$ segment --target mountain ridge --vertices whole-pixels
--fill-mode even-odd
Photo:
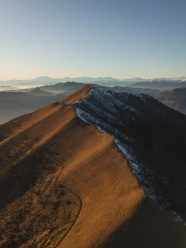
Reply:
[[[0,126],[0,154],[1,168],[0,172],[1,206],[1,229],[4,238],[0,242],[2,248],[9,246],[24,248],[35,245],[39,247],[78,248],[112,247],[117,244],[117,248],[128,242],[130,248],[136,247],[126,236],[132,237],[130,233],[122,238],[122,242],[112,241],[112,235],[117,235],[128,230],[132,232],[135,228],[130,222],[134,221],[136,228],[132,240],[138,240],[139,247],[148,247],[154,232],[156,237],[152,247],[154,248],[167,246],[173,248],[177,245],[184,248],[184,241],[185,227],[171,221],[166,217],[159,217],[157,222],[158,208],[149,208],[144,199],[148,196],[155,196],[156,204],[164,207],[164,211],[171,213],[175,211],[185,219],[185,202],[184,193],[180,199],[180,194],[185,192],[182,182],[172,180],[169,174],[175,176],[178,172],[178,179],[185,178],[185,167],[181,160],[185,158],[181,150],[169,145],[170,141],[178,142],[185,138],[185,116],[168,108],[149,96],[142,95],[136,96],[126,93],[115,93],[95,85],[86,85],[75,93],[58,102],[52,104],[32,113],[10,121]],[[140,238],[138,232],[142,222],[144,226],[144,232],[152,231],[148,239]],[[180,158],[175,158],[174,163],[164,164],[165,160],[170,162],[173,157],[162,156],[163,150],[168,156],[179,154]],[[172,190],[173,194],[167,193],[167,185],[163,191],[164,184],[161,180],[169,182],[168,189]],[[157,130],[170,121],[171,125],[162,130]],[[164,236],[162,241],[158,237],[158,229]],[[164,199],[170,204],[164,206]],[[142,220],[138,217],[142,210]],[[144,181],[143,185],[140,179],[140,175]],[[175,195],[180,189],[182,193]],[[157,228],[151,227],[152,222]],[[144,141],[146,134],[148,139]],[[157,147],[162,143],[163,147]],[[154,177],[153,171],[157,172]],[[179,222],[184,223],[180,218]],[[129,153],[132,148],[133,153]],[[161,178],[156,178],[157,174]]]
[[[184,138],[186,134],[186,117],[183,115],[167,107],[151,97],[147,95],[134,95],[127,93],[117,93],[110,91],[108,91],[101,87],[96,85],[91,85],[88,97],[83,99],[78,103],[73,105],[75,108],[77,116],[88,123],[96,125],[99,130],[109,133],[115,137],[115,143],[125,156],[131,162],[131,168],[134,174],[139,180],[146,193],[159,202],[162,202],[162,206],[169,207],[171,208],[171,204],[175,205],[174,202],[173,195],[168,193],[170,185],[174,185],[174,180],[170,175],[176,172],[172,160],[175,160],[178,155],[179,159],[179,170],[177,167],[177,180],[182,184],[183,190],[186,186],[184,182],[186,174],[184,150],[185,144]],[[186,198],[183,203],[179,202],[178,212],[183,213],[185,220],[186,216],[184,210]],[[148,149],[150,156],[143,154],[146,148]],[[167,153],[167,157],[163,154],[167,149],[172,151]],[[185,193],[180,188],[180,192],[176,194],[181,195]],[[169,141],[171,144],[174,139],[174,143],[170,149],[169,145]],[[156,161],[149,163],[150,159]],[[156,163],[161,164],[161,167],[156,165]],[[168,169],[165,164],[170,164]],[[162,199],[166,196],[168,196],[166,200]],[[167,124],[166,131],[163,129]],[[172,188],[172,192],[177,189]],[[164,195],[161,200],[161,194]],[[140,124],[141,120],[144,124]],[[176,200],[179,201],[179,196]],[[176,156],[174,154],[176,150]],[[175,212],[174,208],[172,212]]]

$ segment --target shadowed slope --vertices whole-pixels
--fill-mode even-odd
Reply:
[[[109,133],[115,137],[115,143],[124,155],[129,161],[130,166],[134,174],[138,179],[142,187],[150,198],[161,204],[161,206],[169,209],[174,214],[176,218],[183,222],[186,218],[186,199],[185,195],[186,183],[186,168],[185,164],[186,158],[185,148],[186,144],[186,116],[173,110],[162,104],[148,95],[135,95],[127,93],[116,93],[112,91],[107,91],[101,87],[96,85],[92,85],[87,98],[83,99],[80,103],[74,104],[77,115],[83,120],[96,126],[105,132]]]
[[[170,91],[165,91],[161,93],[157,94],[154,96],[156,99],[169,107],[174,109],[182,113],[186,114],[186,88],[177,88],[179,89],[168,90]]]
[[[148,247],[155,248],[186,248],[186,228],[178,223],[170,221],[170,220],[167,216],[166,212],[158,210],[157,206],[155,204],[154,206],[146,199],[140,207],[137,212],[133,217],[128,223],[118,228],[118,229],[102,247],[103,248],[150,248]]]

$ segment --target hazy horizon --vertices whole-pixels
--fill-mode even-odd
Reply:
[[[117,80],[121,80],[143,79],[147,80],[160,79],[177,79],[186,78],[186,76],[184,75],[177,76],[173,77],[167,77],[163,76],[157,77],[139,77],[141,76],[126,78],[120,78],[109,76],[101,76],[93,77],[88,75],[86,76],[71,76],[73,77],[67,76],[62,76],[58,77],[52,76],[38,76],[31,78],[19,78],[1,79],[0,77],[0,82],[18,81],[29,81],[43,79],[62,79],[68,78],[71,79],[84,79],[88,78],[95,79],[104,79],[108,78]]]

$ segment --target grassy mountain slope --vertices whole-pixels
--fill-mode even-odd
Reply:
[[[112,136],[97,129],[94,125],[88,124],[77,117],[73,107],[68,105],[78,103],[85,98],[90,90],[90,86],[86,86],[63,100],[67,105],[61,106],[57,103],[52,104],[37,111],[10,121],[0,126],[0,248],[29,248],[33,247],[84,248],[134,248],[139,247],[166,248],[184,248],[186,229],[170,219],[166,211],[161,211],[146,199],[146,195],[139,185],[128,164],[127,160],[115,145]],[[135,103],[135,97],[131,97],[130,104]],[[89,109],[98,119],[99,117],[93,110]],[[143,108],[143,100],[138,109]],[[128,110],[123,111],[123,119]],[[103,104],[104,99],[100,98]]]
[[[144,194],[130,170],[126,160],[114,145],[112,137],[97,130],[94,126],[88,125],[78,119],[72,107],[64,107],[54,104],[33,113],[11,121],[0,127],[1,138],[0,149],[1,168],[0,173],[0,187],[1,203],[0,207],[1,225],[1,239],[0,244],[2,248],[9,247],[56,247],[59,243],[59,247],[93,247],[95,243],[101,245],[116,229],[133,215],[143,198]],[[65,99],[67,102],[74,103],[86,95],[88,87]]]

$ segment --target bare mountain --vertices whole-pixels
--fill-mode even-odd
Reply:
[[[116,93],[112,91],[108,91],[99,86],[92,85],[87,98],[81,100],[81,102],[74,105],[77,114],[82,120],[95,125],[100,129],[114,136],[116,145],[130,161],[133,172],[137,177],[145,191],[155,200],[165,206],[176,211],[186,219],[185,206],[186,200],[181,199],[186,187],[185,182],[186,168],[185,164],[186,158],[184,151],[186,143],[185,139],[186,131],[186,116],[174,111],[147,95],[135,95],[127,93]],[[178,190],[176,182],[183,185]],[[179,161],[179,169],[175,165],[175,161]]]
[[[185,153],[186,117],[178,112],[167,107],[151,97],[146,95],[135,95],[127,93],[116,93],[96,85],[82,87],[83,88],[64,99],[25,116],[20,117],[0,126],[0,159],[1,163],[0,176],[0,221],[0,247],[5,248],[11,247],[20,248],[34,247],[83,248],[121,248],[125,247],[130,248],[165,248],[185,248],[186,229],[185,225],[186,215],[186,178]]]
[[[52,96],[53,94],[49,92],[47,92],[38,87],[35,88],[29,91],[27,91],[27,94],[31,95],[40,96]]]
[[[176,110],[185,114],[186,114],[186,88],[177,88],[179,89],[168,90],[170,91],[165,91],[155,95],[154,97],[159,101],[168,106]]]

